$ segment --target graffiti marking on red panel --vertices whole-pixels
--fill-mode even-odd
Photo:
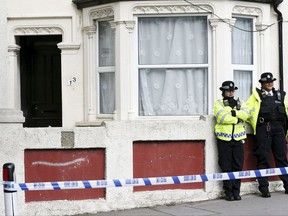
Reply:
[[[76,159],[72,161],[64,162],[60,163],[56,163],[44,161],[36,161],[31,164],[33,165],[39,165],[54,166],[59,166],[57,167],[64,166],[68,166],[76,163],[80,163],[86,160],[85,158],[80,158]]]

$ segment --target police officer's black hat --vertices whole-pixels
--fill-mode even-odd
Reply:
[[[267,82],[272,82],[276,80],[276,78],[273,78],[273,74],[270,72],[266,72],[261,74],[261,79],[259,81],[261,84]]]
[[[221,91],[230,90],[236,90],[239,88],[237,87],[236,87],[233,81],[225,81],[221,84],[223,85],[219,88]]]

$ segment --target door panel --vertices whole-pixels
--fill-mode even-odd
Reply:
[[[25,37],[20,37],[20,42],[21,50],[20,54],[21,86],[21,106],[26,119],[24,125],[26,127],[45,127],[49,126],[54,127],[62,127],[62,113],[61,78],[61,56],[60,51],[57,46],[57,43],[61,42],[61,36],[27,36]]]

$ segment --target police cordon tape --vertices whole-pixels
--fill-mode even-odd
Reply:
[[[48,190],[56,190],[79,189],[101,188],[114,187],[144,186],[175,184],[191,183],[211,181],[229,180],[251,178],[264,177],[280,175],[284,175],[288,174],[288,167],[283,167],[279,168],[275,168],[254,170],[250,170],[233,172],[223,173],[203,174],[195,175],[173,176],[160,177],[142,178],[123,179],[101,180],[92,180],[70,181],[48,182],[21,183],[10,182],[6,181],[3,182],[5,190],[10,191],[20,190],[25,191]]]

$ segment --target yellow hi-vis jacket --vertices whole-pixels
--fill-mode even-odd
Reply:
[[[217,138],[225,141],[229,141],[233,139],[237,141],[245,139],[247,137],[245,128],[244,123],[247,119],[249,115],[249,111],[243,101],[241,101],[241,106],[240,110],[236,110],[236,106],[232,109],[236,111],[236,117],[232,116],[231,112],[232,108],[228,105],[225,106],[224,103],[223,99],[218,99],[214,104],[214,115],[216,119],[215,132],[215,134]]]
[[[256,132],[256,129],[258,118],[259,113],[262,101],[256,89],[257,88],[254,88],[252,94],[248,99],[246,102],[247,107],[249,110],[250,114],[247,120],[247,121],[251,126],[255,136]],[[288,108],[286,100],[286,94],[284,97],[284,103],[286,115],[288,118]],[[288,134],[288,131],[285,133]]]

